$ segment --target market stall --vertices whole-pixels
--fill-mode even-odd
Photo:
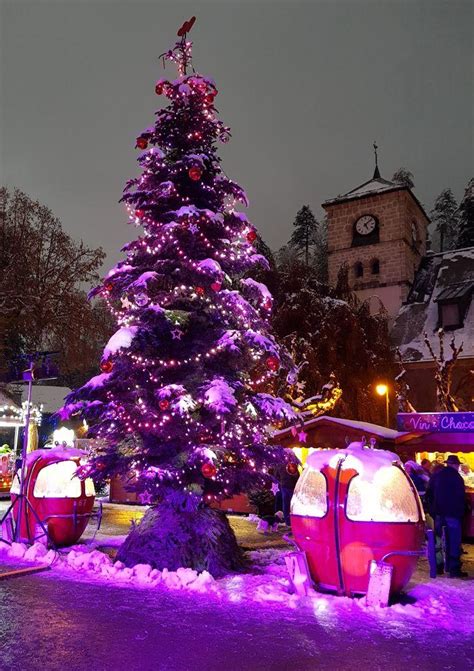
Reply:
[[[368,444],[372,443],[380,448],[395,451],[396,441],[406,433],[371,423],[328,416],[321,416],[307,421],[298,429],[291,427],[275,432],[273,439],[275,443],[292,449],[302,464],[304,464],[309,455],[316,450],[327,449],[338,449],[354,441],[360,441],[363,437]]]
[[[474,412],[456,412],[454,413],[401,413],[397,415],[397,430],[355,420],[323,416],[307,421],[301,429],[288,428],[275,433],[274,441],[292,449],[303,464],[312,452],[327,449],[335,449],[352,441],[364,438],[367,443],[371,442],[379,448],[386,449],[396,453],[402,461],[415,460],[419,463],[425,458],[432,462],[444,463],[449,454],[455,454],[459,457],[461,464],[460,472],[465,480],[468,506],[464,527],[465,536],[474,537]]]
[[[450,454],[456,454],[461,462],[460,473],[465,480],[468,509],[464,523],[464,534],[469,537],[474,537],[474,412],[461,412],[449,413],[400,413],[397,417],[397,426],[406,433],[403,438],[399,439],[399,445],[403,447],[403,452],[410,458],[415,459],[419,464],[424,458],[433,463],[444,463]]]

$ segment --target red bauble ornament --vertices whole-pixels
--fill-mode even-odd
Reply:
[[[208,86],[207,82],[201,79],[198,79],[195,85],[198,90],[204,93],[205,92],[208,90]]]
[[[105,286],[105,289],[109,292],[111,292],[113,289],[113,284],[109,283],[108,282]]]
[[[202,465],[201,470],[203,476],[207,478],[211,478],[215,476],[217,472],[217,470],[213,463],[207,462]]]
[[[188,174],[191,180],[195,181],[199,181],[201,178],[202,174],[202,170],[201,168],[197,166],[193,166],[188,170]]]
[[[136,141],[136,147],[143,150],[147,148],[148,146],[148,142],[147,138],[143,137],[144,136],[139,136]]]
[[[159,406],[161,410],[165,411],[169,408],[170,404],[170,403],[167,399],[163,399],[159,401]]]
[[[298,468],[296,463],[292,462],[291,462],[287,464],[286,469],[287,473],[290,475],[296,475],[298,472]]]
[[[204,289],[204,288],[200,286],[196,286],[198,287],[195,287],[195,293],[201,296],[204,295],[205,290]]]
[[[135,212],[136,217],[141,218],[145,215],[145,211],[141,209],[137,209]]]
[[[248,242],[252,243],[257,239],[257,235],[255,231],[254,230],[250,230],[252,231],[249,231],[246,237],[247,237]]]
[[[208,93],[204,98],[205,103],[209,104],[213,104],[215,96],[215,94],[213,93]]]
[[[101,362],[100,367],[101,371],[104,373],[109,373],[111,372],[113,368],[113,364],[112,360],[108,359]]]
[[[221,287],[222,287],[222,283],[220,282],[215,282],[211,284],[211,286],[212,290],[216,292],[220,291]]]
[[[272,371],[276,371],[280,368],[280,363],[279,359],[275,356],[272,355],[266,358],[266,367]]]
[[[155,91],[157,95],[162,95],[164,91],[165,87],[163,82],[157,82],[156,86],[155,87]]]
[[[273,303],[271,299],[267,299],[264,304],[264,308],[267,310],[270,310],[272,307]]]

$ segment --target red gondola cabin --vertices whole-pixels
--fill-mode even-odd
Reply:
[[[370,560],[380,560],[390,552],[420,550],[424,537],[424,515],[419,497],[397,456],[390,452],[368,448],[359,443],[352,443],[347,449],[316,451],[309,455],[305,468],[297,484],[291,504],[291,524],[296,544],[306,553],[311,576],[318,587],[348,595],[366,594],[368,588]],[[394,565],[391,592],[398,592],[408,583],[415,568],[417,557],[396,555],[386,560]]]
[[[82,451],[72,448],[60,448],[48,450],[37,450],[29,454],[27,458],[26,483],[25,494],[47,531],[54,545],[58,547],[72,545],[78,541],[85,529],[91,516],[95,498],[94,482],[89,478],[81,481],[76,475],[80,460],[86,456]],[[38,535],[38,522],[29,506],[23,506],[20,524],[22,541],[33,542]],[[11,490],[11,497],[13,504],[13,515],[17,523],[18,507],[16,497],[20,489],[20,480],[18,472],[14,478]]]

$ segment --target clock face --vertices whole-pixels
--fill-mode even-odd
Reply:
[[[358,234],[363,236],[368,235],[374,231],[376,227],[376,220],[374,216],[368,214],[360,217],[357,221],[355,225],[355,229]]]

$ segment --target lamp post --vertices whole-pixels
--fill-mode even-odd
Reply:
[[[28,368],[22,372],[22,381],[27,383],[27,395],[23,441],[21,456],[15,477],[19,479],[19,491],[14,493],[10,505],[0,519],[0,526],[12,514],[13,508],[17,506],[16,522],[13,529],[13,540],[18,542],[22,541],[22,523],[27,514],[31,511],[33,522],[39,524],[50,543],[54,547],[49,535],[47,528],[41,519],[27,496],[27,461],[30,421],[31,421],[32,389],[35,378],[35,363],[42,360],[42,367],[38,369],[37,380],[56,379],[57,375],[57,369],[53,370],[48,357],[59,353],[55,351],[46,351],[44,352],[34,352],[28,355]],[[6,539],[0,536],[0,541],[10,543]]]
[[[386,414],[386,425],[389,429],[389,388],[387,384],[383,383],[377,384],[375,389],[377,394],[381,396],[385,396]]]

